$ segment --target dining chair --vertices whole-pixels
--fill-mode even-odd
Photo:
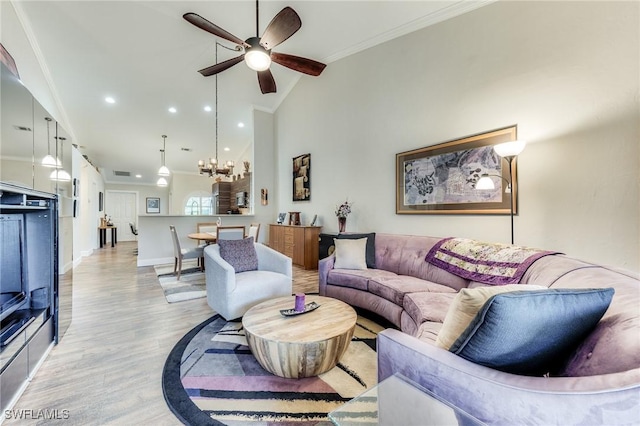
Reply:
[[[198,259],[200,268],[202,271],[204,267],[203,251],[203,247],[197,247],[186,249],[182,249],[180,245],[179,239],[174,225],[169,225],[173,241],[175,261],[174,262],[174,273],[177,273],[177,279],[179,282],[181,273],[182,265],[182,261],[185,259]]]
[[[216,235],[217,229],[217,223],[215,222],[201,222],[196,224],[197,232],[198,233],[211,233],[215,235]],[[197,240],[197,245],[203,247],[207,245],[207,242],[203,240]]]
[[[260,227],[260,223],[251,223],[249,229],[248,235],[249,237],[253,237],[254,241],[254,242],[258,242],[258,238]]]
[[[134,236],[136,241],[137,241],[138,231],[136,226],[131,222],[129,222],[131,232]],[[134,255],[138,255],[138,249],[137,246],[134,250]]]
[[[217,240],[225,239],[228,240],[243,239],[245,235],[245,226],[218,226],[217,229]]]

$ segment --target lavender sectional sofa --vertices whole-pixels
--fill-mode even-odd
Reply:
[[[434,344],[450,304],[460,289],[483,285],[452,274],[425,261],[425,256],[440,239],[432,237],[375,234],[375,269],[357,270],[334,269],[334,255],[319,262],[320,294],[338,299],[381,315],[399,328],[383,330],[378,339],[378,381],[397,373],[409,378],[488,424],[581,424],[640,424],[640,280],[631,274],[584,262],[561,255],[547,255],[533,262],[520,279],[520,283],[571,289],[610,287],[616,289],[611,304],[593,332],[584,340],[569,358],[559,376],[549,377],[520,376],[496,370],[470,362]]]

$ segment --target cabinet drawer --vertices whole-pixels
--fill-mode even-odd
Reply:
[[[294,250],[294,245],[292,244],[285,244],[283,254],[284,254],[289,257],[293,258]]]

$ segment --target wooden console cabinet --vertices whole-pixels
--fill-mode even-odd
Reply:
[[[309,226],[283,225],[271,224],[269,230],[269,246],[275,250],[291,258],[293,264],[309,269],[317,269],[318,263],[319,236],[321,227],[317,226]]]

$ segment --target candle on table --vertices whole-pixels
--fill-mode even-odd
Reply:
[[[305,294],[303,293],[297,293],[295,296],[295,311],[298,312],[303,312],[305,308]]]

